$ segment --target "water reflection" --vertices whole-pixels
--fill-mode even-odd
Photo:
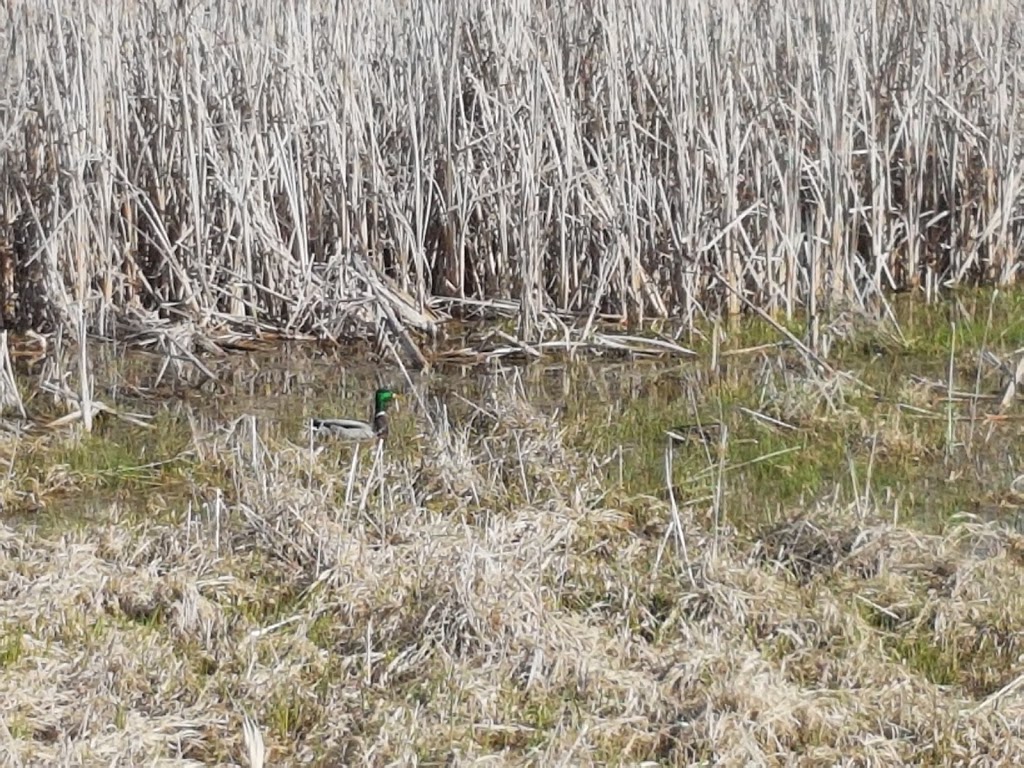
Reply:
[[[480,433],[493,420],[479,409],[515,390],[541,415],[561,414],[573,428],[574,447],[602,461],[616,455],[619,484],[639,493],[653,494],[664,488],[663,455],[666,430],[678,425],[721,421],[730,428],[724,468],[735,472],[731,488],[752,503],[777,507],[829,492],[856,473],[860,493],[866,476],[885,494],[898,487],[911,504],[940,518],[977,496],[995,508],[1004,501],[995,489],[1006,488],[1015,450],[1012,421],[983,441],[966,416],[951,422],[957,442],[948,446],[941,403],[906,384],[943,369],[943,361],[891,355],[885,367],[865,359],[853,366],[855,375],[870,381],[876,394],[870,399],[854,388],[817,378],[784,350],[770,349],[741,357],[724,355],[715,367],[708,358],[642,361],[543,361],[528,363],[445,364],[422,373],[368,363],[364,350],[327,350],[311,344],[283,344],[273,350],[202,356],[201,367],[182,357],[170,363],[165,355],[125,349],[122,345],[98,344],[89,349],[96,397],[115,409],[152,415],[167,414],[175,421],[190,424],[194,435],[221,431],[241,417],[252,417],[263,437],[305,445],[310,417],[368,418],[370,395],[380,385],[392,386],[403,394],[394,416],[393,436],[400,446],[427,433],[440,422]],[[37,391],[45,377],[64,376],[72,393],[77,370],[72,356],[20,371],[22,391]],[[950,466],[928,458],[957,451],[961,445],[970,445],[975,458],[957,483],[949,484]],[[691,481],[709,464],[699,444],[682,457],[677,479]],[[43,410],[61,408],[42,396],[25,401],[31,417],[38,421]],[[880,434],[895,447],[886,454],[871,450],[872,437]],[[139,429],[125,425],[126,435],[134,435]],[[692,490],[695,497],[708,491],[703,487]],[[202,368],[217,376],[211,383]]]
[[[370,392],[382,385],[394,386],[406,394],[402,403],[415,402],[423,405],[435,397],[445,401],[455,394],[473,402],[512,371],[520,378],[525,396],[541,410],[577,403],[600,404],[614,408],[642,399],[654,407],[680,401],[697,403],[706,398],[713,376],[700,362],[560,362],[524,364],[511,363],[468,365],[451,364],[438,366],[426,373],[403,370],[397,367],[379,367],[355,360],[341,351],[325,352],[310,345],[285,345],[273,352],[236,353],[220,358],[203,358],[204,365],[217,376],[216,386],[204,381],[204,376],[186,362],[170,368],[161,355],[118,349],[113,345],[98,345],[89,351],[96,380],[106,382],[105,391],[116,401],[137,405],[142,401],[156,406],[185,400],[200,411],[207,410],[227,419],[246,413],[270,416],[318,413],[320,408],[357,407],[352,416],[362,418]]]

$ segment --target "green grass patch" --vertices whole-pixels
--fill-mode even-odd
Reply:
[[[0,635],[0,668],[4,668],[16,665],[22,657],[24,652],[23,631],[16,627],[5,629],[5,631]]]

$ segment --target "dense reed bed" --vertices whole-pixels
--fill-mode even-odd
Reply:
[[[482,305],[513,310],[522,340],[542,336],[551,313],[682,318],[747,308],[820,313],[837,304],[873,307],[880,291],[971,282],[1012,283],[1021,261],[1021,29],[1014,4],[1006,2],[757,1],[632,3],[608,0],[565,6],[534,1],[333,3],[316,0],[258,7],[236,0],[191,3],[71,0],[46,4],[15,2],[0,7],[0,27],[9,43],[0,76],[0,292],[4,327],[41,329],[61,325],[114,335],[118,318],[187,320],[200,328],[264,329],[338,337],[379,327],[433,329],[438,317]]]

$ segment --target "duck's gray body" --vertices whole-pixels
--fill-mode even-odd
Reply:
[[[369,440],[386,436],[387,432],[387,422],[386,416],[382,419],[375,418],[375,422],[382,421],[382,428],[367,422],[350,419],[315,418],[311,420],[311,426],[314,433],[319,436],[336,438],[353,441]]]
[[[374,398],[373,421],[369,422],[352,419],[340,418],[312,418],[310,424],[313,435],[336,438],[348,441],[361,441],[386,438],[388,431],[387,405],[395,397],[394,393],[387,389],[381,388],[376,391]]]

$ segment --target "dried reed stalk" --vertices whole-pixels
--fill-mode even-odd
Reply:
[[[0,287],[5,327],[73,326],[71,307],[81,303],[88,328],[105,330],[120,313],[139,308],[190,319],[207,333],[224,326],[329,336],[373,333],[377,314],[361,274],[382,274],[394,288],[378,297],[404,325],[444,301],[455,312],[477,300],[516,307],[519,338],[531,342],[558,329],[544,319],[555,311],[590,318],[612,314],[631,326],[650,316],[684,319],[750,309],[810,313],[810,349],[819,350],[821,324],[839,301],[867,307],[883,289],[920,287],[929,294],[960,281],[1014,282],[1021,266],[1020,80],[1023,33],[1011,5],[997,2],[908,4],[856,1],[637,3],[614,0],[559,10],[525,0],[422,5],[375,0],[369,7],[318,0],[256,11],[240,0],[209,0],[200,12],[175,2],[71,0],[57,5],[14,3],[0,8],[0,26],[11,31],[0,111]],[[363,268],[345,266],[352,253]]]

